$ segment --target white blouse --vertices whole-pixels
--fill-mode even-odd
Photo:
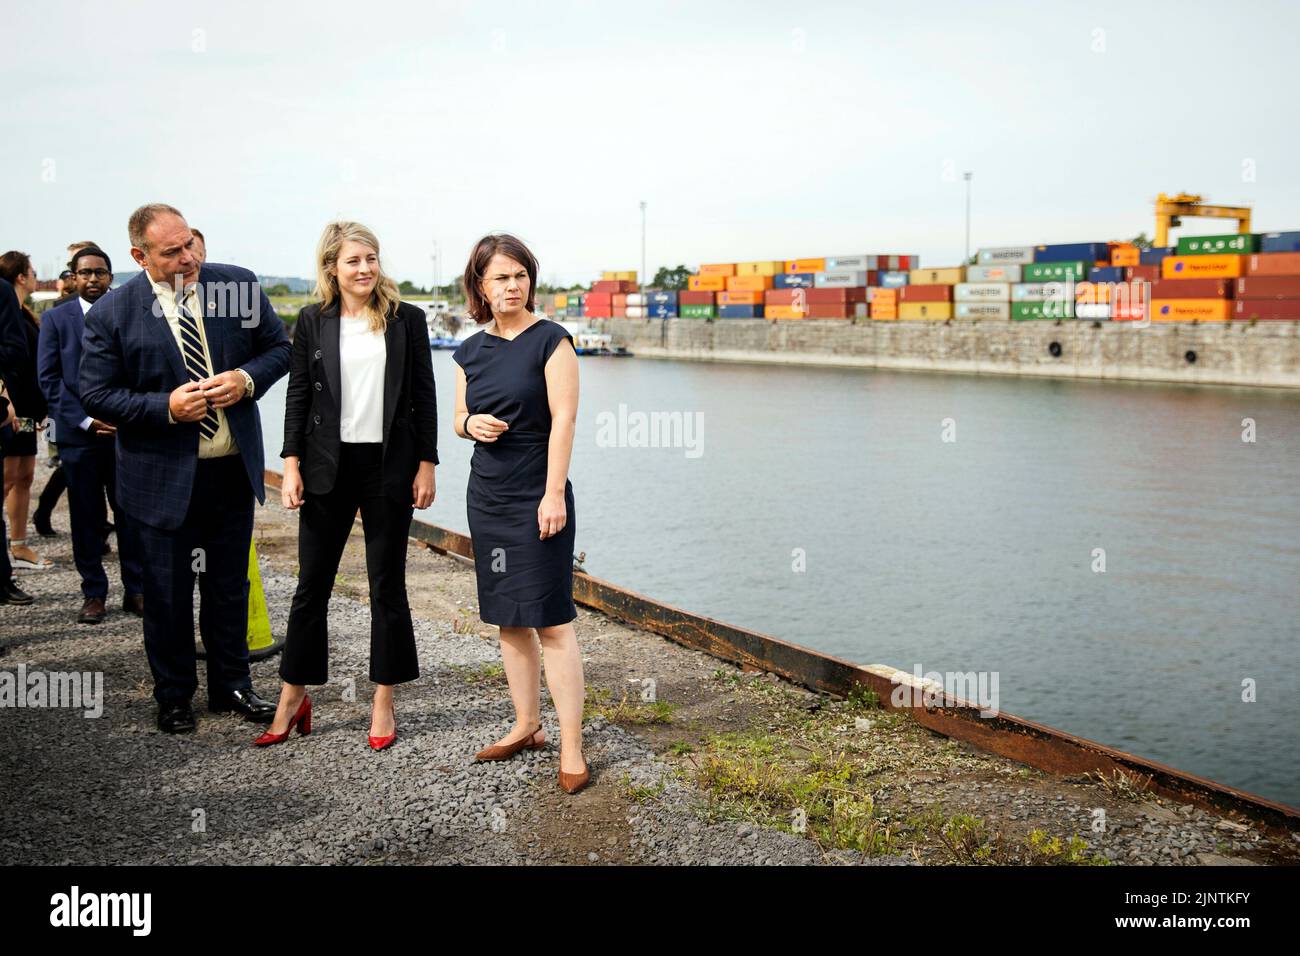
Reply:
[[[370,331],[368,318],[341,316],[339,349],[341,374],[340,440],[349,443],[379,443],[383,442],[382,421],[386,354],[384,333]]]

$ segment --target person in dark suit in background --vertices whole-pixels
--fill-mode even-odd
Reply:
[[[106,519],[105,497],[114,514],[123,589],[123,610],[143,616],[143,586],[138,537],[134,523],[119,511],[115,496],[115,426],[87,415],[80,401],[79,374],[85,314],[108,290],[112,280],[112,266],[107,254],[92,245],[77,252],[70,263],[78,279],[79,295],[71,301],[44,312],[38,344],[38,378],[49,405],[58,438],[63,469],[67,477],[74,560],[81,577],[84,602],[77,622],[96,625],[105,619],[108,581],[103,564],[103,526]]]
[[[51,517],[59,499],[67,488],[66,476],[62,468],[57,447],[57,425],[47,441],[50,459],[53,470],[39,496],[37,508],[32,512],[32,525],[42,537],[54,537],[58,535],[51,522]],[[88,246],[99,248],[99,243],[84,241],[68,245],[69,267],[60,277],[62,282],[60,298],[47,308],[47,312],[60,305],[79,298],[79,283],[71,264],[79,250]],[[103,554],[108,554],[110,550],[106,540],[103,546]],[[105,525],[105,539],[112,527]],[[75,366],[72,370],[72,376],[75,381],[77,373]],[[105,289],[111,287],[112,279],[111,275]]]
[[[253,721],[270,721],[276,708],[252,690],[247,649],[248,566],[255,498],[264,502],[262,429],[255,402],[288,370],[290,345],[285,329],[251,271],[236,266],[198,263],[193,254],[193,236],[181,212],[163,203],[138,208],[127,223],[132,256],[144,271],[97,301],[86,316],[80,379],[82,404],[87,414],[117,427],[117,488],[119,505],[138,523],[144,563],[144,638],[159,706],[159,727],[165,732],[193,731],[195,723],[190,699],[197,687],[192,600],[196,572],[200,576],[200,636],[207,651],[208,707],[213,712],[237,711]]]
[[[255,745],[282,743],[294,728],[310,733],[311,703],[305,685],[327,682],[327,608],[340,560],[359,507],[363,521],[371,606],[370,680],[376,684],[368,743],[375,751],[387,748],[397,738],[392,686],[419,677],[417,652],[406,588],[406,553],[413,508],[427,508],[434,500],[437,457],[436,395],[427,330],[422,309],[401,302],[398,287],[380,266],[378,239],[358,222],[334,222],[326,227],[317,249],[317,293],[324,301],[303,308],[296,324],[285,409],[282,498],[285,508],[299,509],[299,583],[291,607],[280,670],[284,682],[275,721]]]

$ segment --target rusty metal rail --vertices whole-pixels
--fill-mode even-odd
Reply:
[[[892,698],[900,685],[882,668],[870,668],[662,603],[583,572],[574,572],[574,601],[626,623],[751,670],[772,672],[812,690],[843,696],[864,685],[876,693],[885,709],[907,711],[919,724],[935,732],[1050,773],[1072,775],[1099,772],[1105,775],[1123,774],[1157,794],[1220,813],[1245,817],[1273,830],[1300,832],[1300,809],[1212,781],[1114,748],[1003,712],[991,717],[980,717],[978,706],[942,693],[932,707],[917,696],[900,707]],[[474,560],[470,537],[435,525],[413,520],[410,535],[437,552]],[[267,470],[267,485],[278,488],[280,476]]]

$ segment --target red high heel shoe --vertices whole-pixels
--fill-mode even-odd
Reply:
[[[369,744],[372,749],[378,751],[385,749],[393,744],[397,736],[396,727],[395,704],[393,710],[394,730],[392,734],[380,737],[372,735],[368,735]]]
[[[266,732],[254,741],[254,746],[265,746],[285,742],[296,727],[301,735],[310,735],[312,724],[312,706],[310,696],[305,694],[303,700],[284,733],[276,734]]]

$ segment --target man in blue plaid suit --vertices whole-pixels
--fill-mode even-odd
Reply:
[[[256,401],[289,370],[290,345],[285,329],[251,272],[236,266],[200,263],[194,252],[194,238],[183,216],[171,206],[151,203],[133,212],[128,225],[132,256],[144,271],[99,299],[86,315],[80,371],[81,398],[87,414],[117,427],[118,504],[139,523],[144,568],[144,643],[153,675],[160,730],[173,733],[196,729],[191,699],[197,687],[192,593],[197,573],[200,593],[199,631],[207,654],[208,706],[214,712],[235,711],[254,721],[270,722],[276,707],[252,690],[247,649],[248,558],[253,521],[253,500],[265,501],[263,441]]]

